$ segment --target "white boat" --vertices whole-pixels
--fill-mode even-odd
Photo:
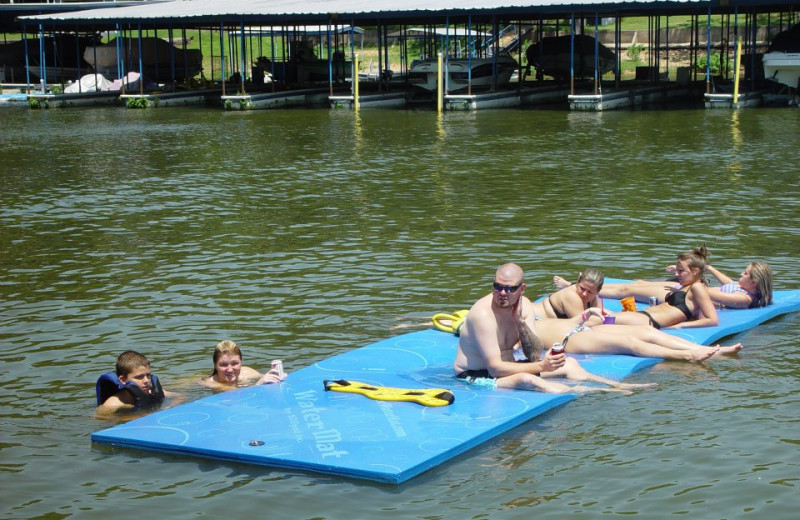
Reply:
[[[765,78],[800,91],[800,52],[796,53],[772,52],[763,55],[762,60],[764,70]]]
[[[158,82],[167,82],[171,80],[173,72],[176,80],[181,80],[194,77],[202,71],[202,55],[199,49],[181,49],[160,38],[146,37],[141,41],[143,74],[148,79]],[[123,59],[124,71],[139,71],[139,38],[124,39],[118,50],[116,38],[107,43],[94,46],[87,46],[83,54],[83,58],[96,72],[108,77],[116,77],[118,73],[118,56]]]
[[[788,30],[780,33],[775,37],[768,48],[768,52],[763,55],[762,61],[764,69],[764,78],[800,91],[800,22]]]
[[[450,92],[456,92],[466,90],[471,83],[471,89],[482,90],[488,90],[507,86],[512,75],[518,67],[517,61],[507,55],[499,55],[495,58],[485,58],[455,59],[443,60],[443,66],[447,72],[447,77],[443,88]],[[435,91],[437,87],[437,60],[433,59],[413,61],[406,79],[412,86],[429,91]]]

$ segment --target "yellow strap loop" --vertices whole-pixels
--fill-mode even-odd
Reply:
[[[438,313],[433,316],[432,320],[435,328],[444,332],[452,333],[457,336],[460,334],[460,330],[469,311],[467,310],[459,310],[452,314],[442,313]]]

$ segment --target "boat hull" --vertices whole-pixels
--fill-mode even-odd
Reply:
[[[762,60],[764,70],[765,78],[794,89],[800,90],[800,52],[794,53],[772,52],[763,55]]]
[[[30,74],[30,80],[38,82],[43,75],[40,60],[42,51],[44,53],[46,78],[48,83],[58,83],[76,79],[89,70],[89,65],[81,57],[83,50],[92,43],[92,39],[88,37],[77,37],[69,35],[60,35],[56,37],[30,38],[27,42],[22,40],[5,43],[0,43],[0,69],[3,73],[4,81],[20,83],[28,80],[27,70]]]
[[[778,34],[771,43],[766,54],[763,55],[762,61],[765,78],[772,81],[800,91],[800,22],[789,29]]]
[[[562,35],[564,36],[546,37],[528,47],[526,54],[528,64],[536,69],[539,77],[546,75],[559,79],[569,79],[573,68],[575,78],[592,78],[595,73],[595,53],[596,39],[586,35],[574,35],[574,61],[572,55],[572,35]],[[615,69],[616,55],[603,44],[597,43],[597,69],[600,76]]]
[[[180,80],[191,78],[199,74],[202,70],[202,54],[200,50],[194,49],[182,49],[175,47],[162,38],[142,38],[141,47],[141,59],[143,76],[151,81],[162,82],[168,82],[173,79]],[[118,58],[123,60],[123,72],[134,71],[139,72],[140,64],[140,47],[138,39],[125,39],[118,48],[116,38],[108,43],[95,46],[88,46],[83,53],[84,60],[97,72],[107,77],[118,77]]]

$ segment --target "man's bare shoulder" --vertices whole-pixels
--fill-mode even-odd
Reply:
[[[488,321],[493,323],[495,321],[494,314],[492,307],[492,302],[491,295],[483,297],[479,300],[471,307],[467,316],[467,320],[473,324],[484,324]]]
[[[476,310],[476,313],[485,312],[491,309],[492,298],[491,294],[483,297],[476,301],[470,309],[470,313]]]

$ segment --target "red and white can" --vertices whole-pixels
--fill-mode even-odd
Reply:
[[[554,355],[559,354],[563,354],[565,351],[565,345],[562,343],[554,343],[551,348],[551,354]]]
[[[284,373],[283,364],[281,360],[273,360],[271,363],[271,369],[277,371],[279,377],[283,377]]]

